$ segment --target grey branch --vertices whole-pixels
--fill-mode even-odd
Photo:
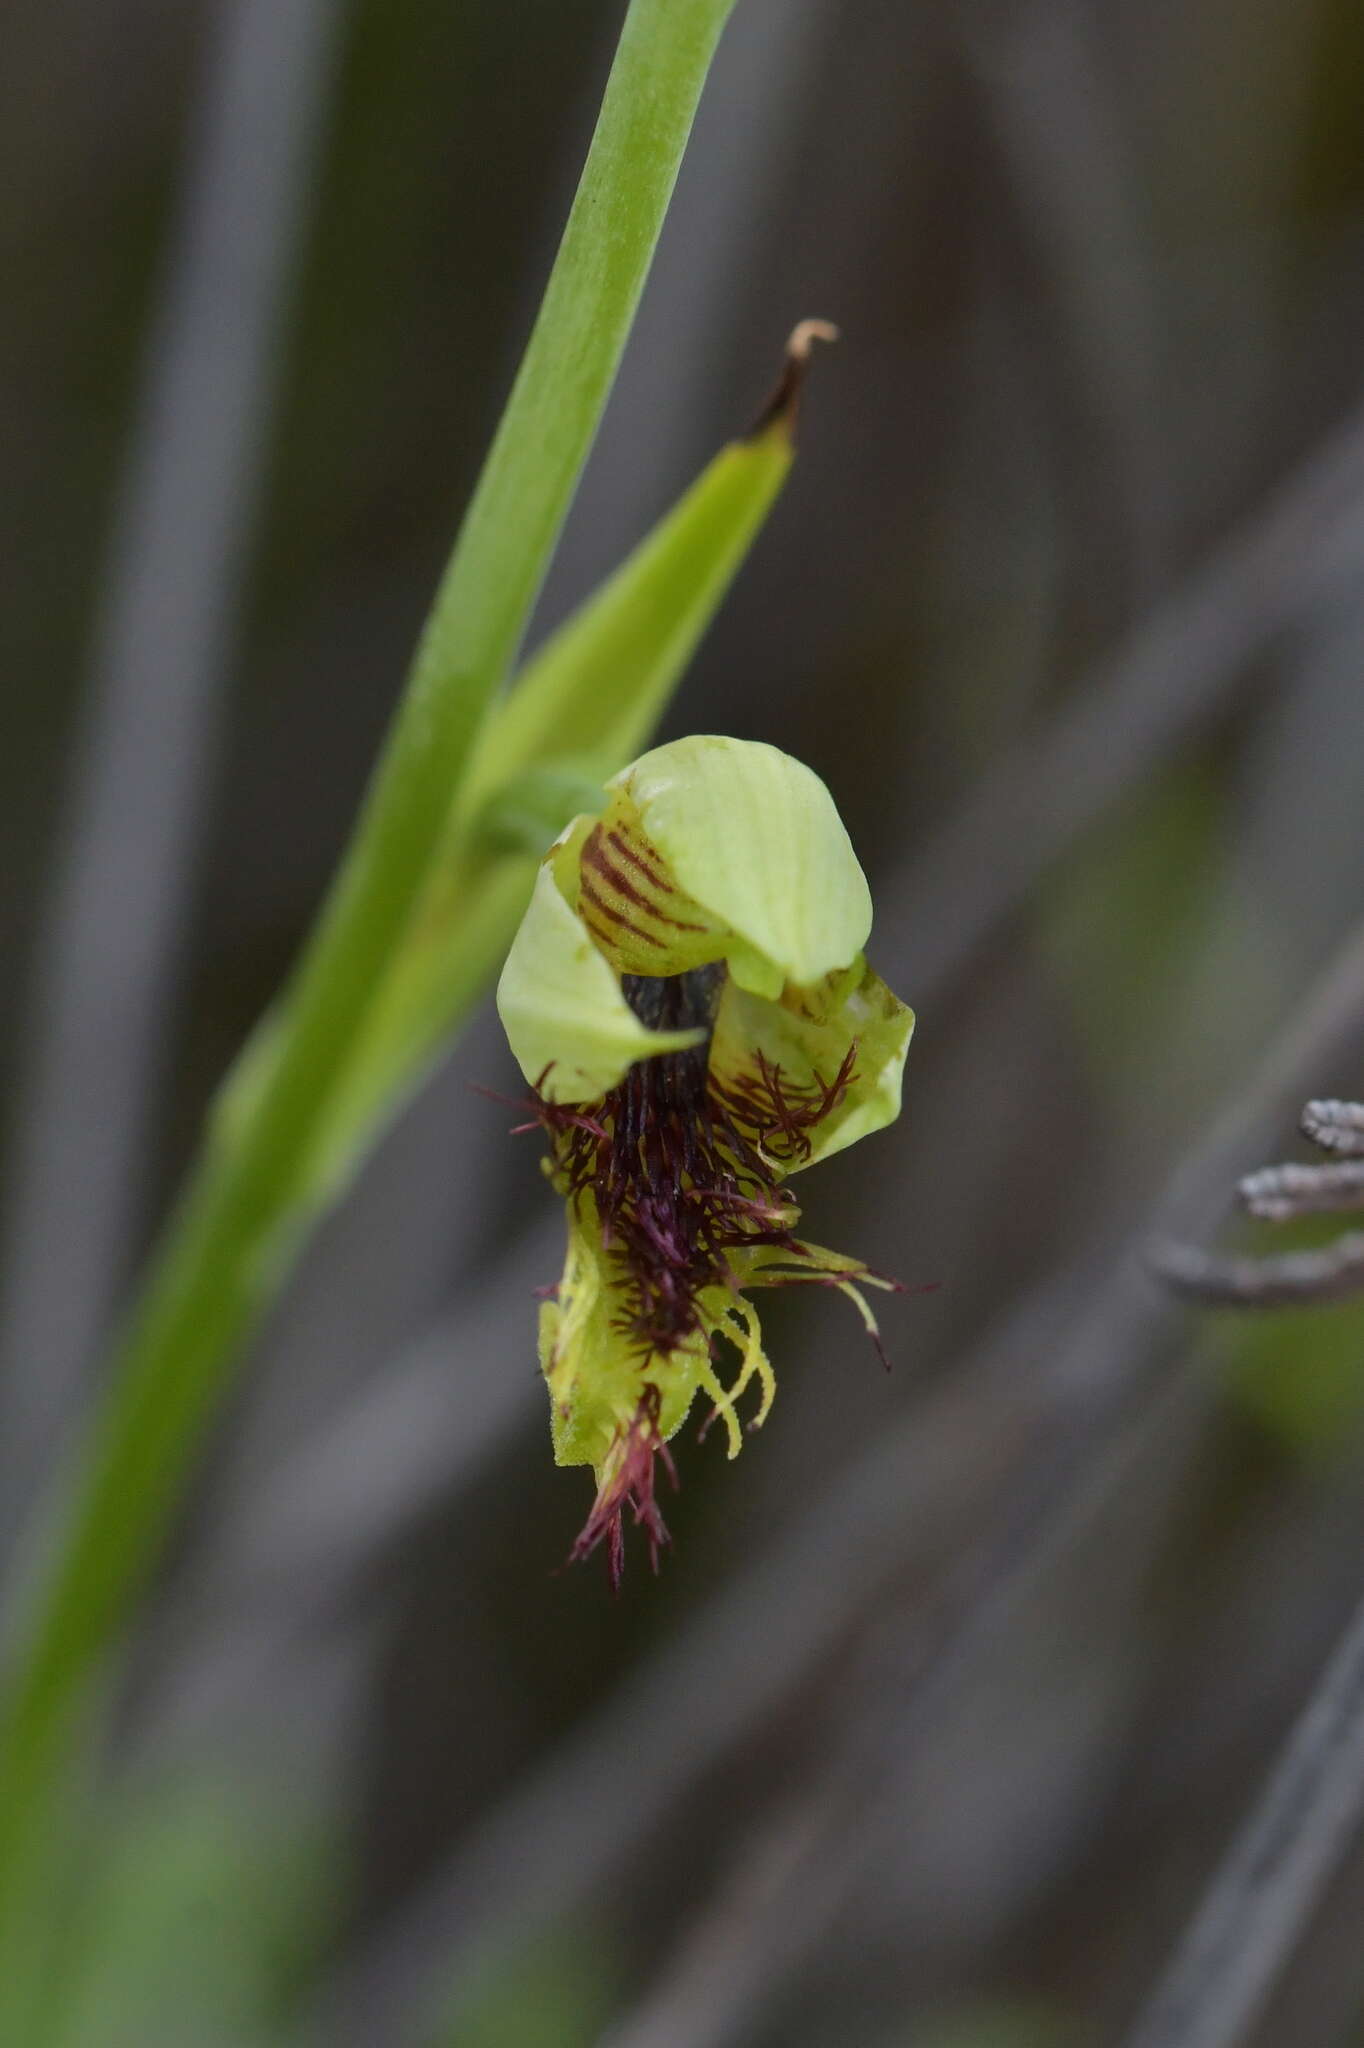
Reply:
[[[1291,1163],[1263,1168],[1243,1178],[1238,1187],[1239,1198],[1250,1213],[1264,1220],[1281,1221],[1312,1213],[1344,1211],[1364,1206],[1364,1160],[1322,1165]]]
[[[1364,1816],[1364,1607],[1354,1615],[1312,1699],[1297,1724],[1260,1799],[1214,1877],[1200,1909],[1152,1999],[1127,2039],[1126,2048],[1229,2048],[1242,2041]]]
[[[1364,1231],[1345,1234],[1325,1247],[1262,1258],[1208,1253],[1195,1246],[1175,1241],[1157,1242],[1149,1253],[1151,1266],[1177,1294],[1206,1303],[1257,1309],[1294,1307],[1339,1301],[1364,1292]]]
[[[1177,1294],[1206,1303],[1262,1309],[1326,1303],[1349,1298],[1364,1290],[1364,1232],[1346,1233],[1324,1247],[1265,1257],[1207,1252],[1193,1244],[1166,1238],[1153,1244],[1147,1254],[1151,1267]],[[1349,1160],[1328,1165],[1289,1163],[1257,1170],[1239,1181],[1238,1194],[1244,1206],[1261,1218],[1278,1222],[1314,1212],[1350,1210],[1364,1205],[1364,1161]],[[1364,1149],[1364,1104],[1340,1101],[1308,1102],[1300,1120],[1306,1134],[1325,1148],[1340,1151]]]
[[[1364,1103],[1353,1101],[1329,1100],[1312,1100],[1305,1105],[1301,1119],[1301,1127],[1305,1135],[1323,1149],[1346,1155],[1364,1155]]]

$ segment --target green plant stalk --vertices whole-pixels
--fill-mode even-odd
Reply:
[[[178,1208],[115,1362],[111,1390],[51,1531],[47,1557],[10,1641],[11,1662],[0,1712],[0,1971],[21,1923],[25,1872],[41,1845],[65,1747],[73,1737],[86,1682],[153,1559],[238,1344],[277,1289],[310,1211],[302,1196],[310,1156],[389,963],[427,878],[476,737],[514,655],[603,409],[638,303],[712,54],[735,0],[631,0],[586,166],[528,349],[419,646],[405,695],[339,875],[284,1003],[276,1052],[251,1115],[232,1146],[209,1148]]]

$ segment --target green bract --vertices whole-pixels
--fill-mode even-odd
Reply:
[[[653,1552],[666,1536],[653,1496],[654,1459],[702,1392],[725,1421],[732,1456],[742,1442],[734,1400],[755,1379],[761,1387],[760,1423],[776,1390],[748,1290],[777,1285],[832,1285],[852,1294],[874,1336],[876,1326],[856,1283],[890,1286],[856,1261],[806,1243],[794,1233],[800,1215],[783,1183],[790,1175],[895,1120],[913,1018],[862,957],[873,914],[866,882],[826,786],[807,768],[769,745],[697,736],[652,750],[610,781],[600,815],[579,815],[548,851],[498,987],[498,1009],[552,1148],[547,1170],[570,1207],[569,1256],[561,1285],[542,1315],[541,1358],[553,1401],[556,1457],[595,1468],[599,1496],[575,1555],[608,1540],[613,1576],[619,1575],[624,1510],[645,1528]],[[717,1374],[727,1347],[738,1355],[738,1373],[727,1388]]]

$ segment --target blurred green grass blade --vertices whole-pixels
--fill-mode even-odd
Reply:
[[[180,2041],[204,2048],[281,2047],[304,2036],[294,2025],[298,1989],[325,1950],[327,1931],[342,1908],[343,1851],[330,1820],[289,1784],[261,1785],[173,1768],[163,1777],[142,1777],[101,1806],[98,1833],[85,1840],[80,1897],[66,1918],[60,1963],[49,1981],[52,2018],[17,2037],[28,2048],[133,2048],[133,2044]]]
[[[734,0],[631,0],[586,166],[526,355],[418,648],[411,676],[348,852],[282,1008],[276,1051],[236,1143],[208,1148],[180,1204],[114,1363],[109,1393],[47,1533],[46,1558],[12,1628],[0,1719],[0,1987],[15,1983],[20,1904],[78,1721],[83,1687],[153,1560],[240,1340],[277,1290],[308,1216],[306,1193],[318,1148],[396,951],[443,847],[450,811],[484,720],[514,655],[602,412],[639,299],[712,55]]]
[[[475,1973],[472,1983],[456,1982],[428,2037],[429,2048],[573,2048],[590,2048],[605,2038],[622,1999],[624,1972],[618,1950],[618,1931],[606,1922],[574,1921],[528,1943],[513,1956]]]

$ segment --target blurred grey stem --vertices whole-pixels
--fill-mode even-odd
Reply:
[[[145,1185],[153,1102],[166,1059],[168,1023],[206,806],[205,792],[253,521],[259,505],[289,287],[296,265],[342,12],[341,0],[236,0],[221,12],[196,115],[185,184],[103,576],[82,717],[60,833],[54,886],[36,965],[0,1265],[0,1536],[17,1524],[91,1370],[133,1248]]]
[[[1073,361],[1075,394],[1100,452],[1094,468],[1108,502],[1094,510],[1115,523],[1128,611],[1139,614],[1165,579],[1169,509],[1168,449],[1149,423],[1164,416],[1159,363],[1156,279],[1138,204],[1139,182],[1124,146],[1119,111],[1103,66],[1094,15],[1074,0],[972,0],[946,17],[982,99],[993,143],[1055,311],[1063,346]]]
[[[1152,1998],[1126,2040],[1125,2048],[1230,2048],[1244,2039],[1364,1818],[1364,1607],[1362,1603],[1352,1618],[1312,1699],[1297,1722],[1263,1793],[1212,1880],[1202,1904]]]
[[[926,986],[941,987],[962,971],[980,944],[1070,845],[1192,732],[1206,730],[1247,683],[1247,669],[1288,625],[1343,577],[1357,577],[1364,546],[1364,403],[1351,409],[1267,499],[1243,520],[1108,657],[1092,667],[1054,718],[993,764],[917,858],[905,898],[879,925],[881,952],[889,956],[912,934],[920,1008]]]

